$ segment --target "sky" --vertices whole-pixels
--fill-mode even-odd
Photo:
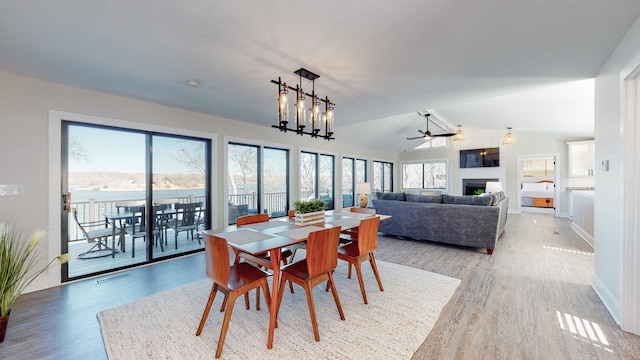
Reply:
[[[71,125],[69,129],[69,141],[72,147],[76,145],[81,156],[69,156],[69,171],[75,172],[105,171],[110,172],[145,173],[145,134],[126,131]],[[154,173],[166,174],[181,173],[194,173],[186,165],[176,159],[181,157],[182,149],[193,152],[199,149],[195,146],[203,143],[176,138],[154,135],[153,139],[154,149],[153,155],[154,159],[153,168]],[[204,151],[201,147],[199,151]]]

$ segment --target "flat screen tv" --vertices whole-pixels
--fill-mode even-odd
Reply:
[[[464,150],[460,150],[460,168],[494,167],[499,167],[499,148],[494,148],[478,149]]]

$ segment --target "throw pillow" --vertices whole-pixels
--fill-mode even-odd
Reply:
[[[443,203],[448,204],[459,204],[470,205],[487,206],[491,205],[492,201],[492,197],[486,196],[477,196],[471,195],[461,196],[449,195],[445,194],[443,197]]]
[[[386,200],[406,201],[405,195],[404,193],[400,193],[386,192],[385,193],[381,192],[376,192],[377,199]]]
[[[422,195],[406,194],[406,201],[411,202],[435,203],[442,203],[443,201],[443,196],[441,195]]]

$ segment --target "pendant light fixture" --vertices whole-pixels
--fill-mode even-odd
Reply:
[[[329,140],[335,139],[333,136],[333,126],[334,116],[333,112],[335,104],[330,101],[328,97],[322,98],[318,97],[315,91],[315,80],[320,76],[303,68],[294,71],[294,73],[299,76],[299,84],[294,88],[288,85],[279,76],[278,80],[271,80],[271,82],[277,84],[279,88],[278,105],[278,125],[271,126],[284,132],[291,131],[301,135],[309,135],[316,138],[320,137]],[[295,91],[296,95],[295,110],[295,127],[289,126],[290,119],[289,118],[288,101],[287,97],[289,90]],[[312,91],[310,94],[305,92],[302,88],[302,78],[309,79],[312,83]],[[307,109],[306,102],[307,96],[311,101],[311,107]],[[325,111],[321,113],[323,102]]]
[[[515,138],[515,137],[511,132],[512,127],[507,127],[508,131],[504,136],[503,139],[503,145],[510,145],[515,144],[516,139]]]
[[[456,131],[454,136],[453,137],[453,141],[464,141],[465,139],[465,135],[462,129],[462,126],[457,124],[458,128]]]

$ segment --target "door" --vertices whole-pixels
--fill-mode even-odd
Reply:
[[[68,211],[63,213],[62,226],[62,248],[72,256],[63,275],[63,281],[84,277],[148,263],[159,259],[202,250],[203,246],[197,231],[209,226],[207,208],[210,191],[210,171],[208,167],[211,147],[209,140],[112,127],[64,121],[62,128],[62,193],[66,195]],[[185,214],[181,204],[197,204],[197,211]]]

